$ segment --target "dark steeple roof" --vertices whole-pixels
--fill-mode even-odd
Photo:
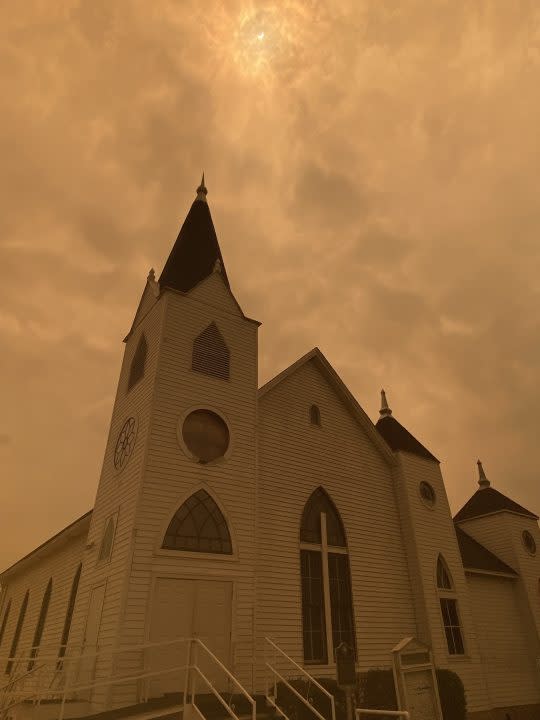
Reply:
[[[388,405],[384,389],[381,392],[381,407],[380,414],[381,416],[375,426],[378,431],[393,451],[404,451],[439,463],[437,458],[430,452],[392,416],[392,412]]]
[[[212,274],[216,261],[220,259],[222,276],[228,288],[230,288],[216,234],[206,199],[207,190],[204,184],[204,173],[200,184],[197,190],[197,196],[190,209],[182,226],[159,279],[160,288],[168,287],[185,292],[190,290],[201,281]]]
[[[515,571],[460,528],[457,524],[455,527],[456,535],[464,568],[483,570],[507,573],[517,575]]]
[[[510,511],[538,519],[538,516],[534,514],[510,499],[492,487],[482,487],[476,491],[473,495],[455,516],[453,521],[457,522],[476,517],[497,512],[506,511]]]

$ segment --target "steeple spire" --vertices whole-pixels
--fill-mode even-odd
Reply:
[[[382,389],[381,392],[381,406],[380,413],[381,417],[388,416],[392,414],[392,412],[388,405],[384,389]]]
[[[205,186],[204,176],[204,172],[203,171],[201,182],[198,188],[197,189],[197,193],[196,200],[200,200],[206,202],[206,196],[208,192],[207,188]]]
[[[479,478],[478,483],[481,489],[490,488],[490,482],[487,478],[484,471],[482,464],[479,459],[477,462],[479,473]]]

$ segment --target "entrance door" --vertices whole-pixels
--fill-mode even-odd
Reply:
[[[232,582],[194,579],[157,578],[152,603],[150,625],[150,642],[160,643],[178,638],[190,638],[197,637],[228,667],[230,663],[230,648],[232,597]],[[186,665],[188,645],[185,641],[154,648],[149,653],[149,671],[160,671],[160,675],[149,683],[149,696],[154,697],[167,693],[184,692],[186,671],[173,669]],[[194,656],[200,669],[218,689],[225,689],[227,685],[225,675],[202,649],[198,648]],[[198,692],[207,692],[207,685],[200,679],[197,684]]]
[[[415,671],[408,671],[404,673],[407,701],[407,709],[410,714],[410,720],[433,720],[438,717],[434,695],[433,680],[431,670],[419,670]]]
[[[97,652],[100,625],[105,593],[105,584],[92,589],[84,636],[84,642],[77,680],[77,685],[86,685],[90,684],[94,681],[95,673],[96,658],[94,654]],[[92,689],[82,689],[78,695],[82,698],[90,700]],[[88,655],[92,657],[84,657]]]

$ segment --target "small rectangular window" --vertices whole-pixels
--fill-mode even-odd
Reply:
[[[98,558],[98,562],[107,562],[111,558],[116,526],[116,514],[107,519],[100,547]]]

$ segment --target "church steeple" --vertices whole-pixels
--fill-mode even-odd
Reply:
[[[478,484],[481,489],[488,488],[490,487],[490,482],[487,478],[484,471],[482,464],[479,459],[477,462],[479,473],[479,477]]]
[[[381,417],[387,416],[392,414],[392,412],[388,405],[384,389],[382,389],[381,392],[381,406],[380,413]]]
[[[197,195],[180,230],[179,234],[164,267],[159,280],[160,290],[167,287],[184,292],[188,292],[202,280],[212,274],[217,260],[220,260],[220,271],[228,288],[230,288],[221,253],[206,197],[208,191],[205,185],[204,172],[200,184],[197,190]]]

